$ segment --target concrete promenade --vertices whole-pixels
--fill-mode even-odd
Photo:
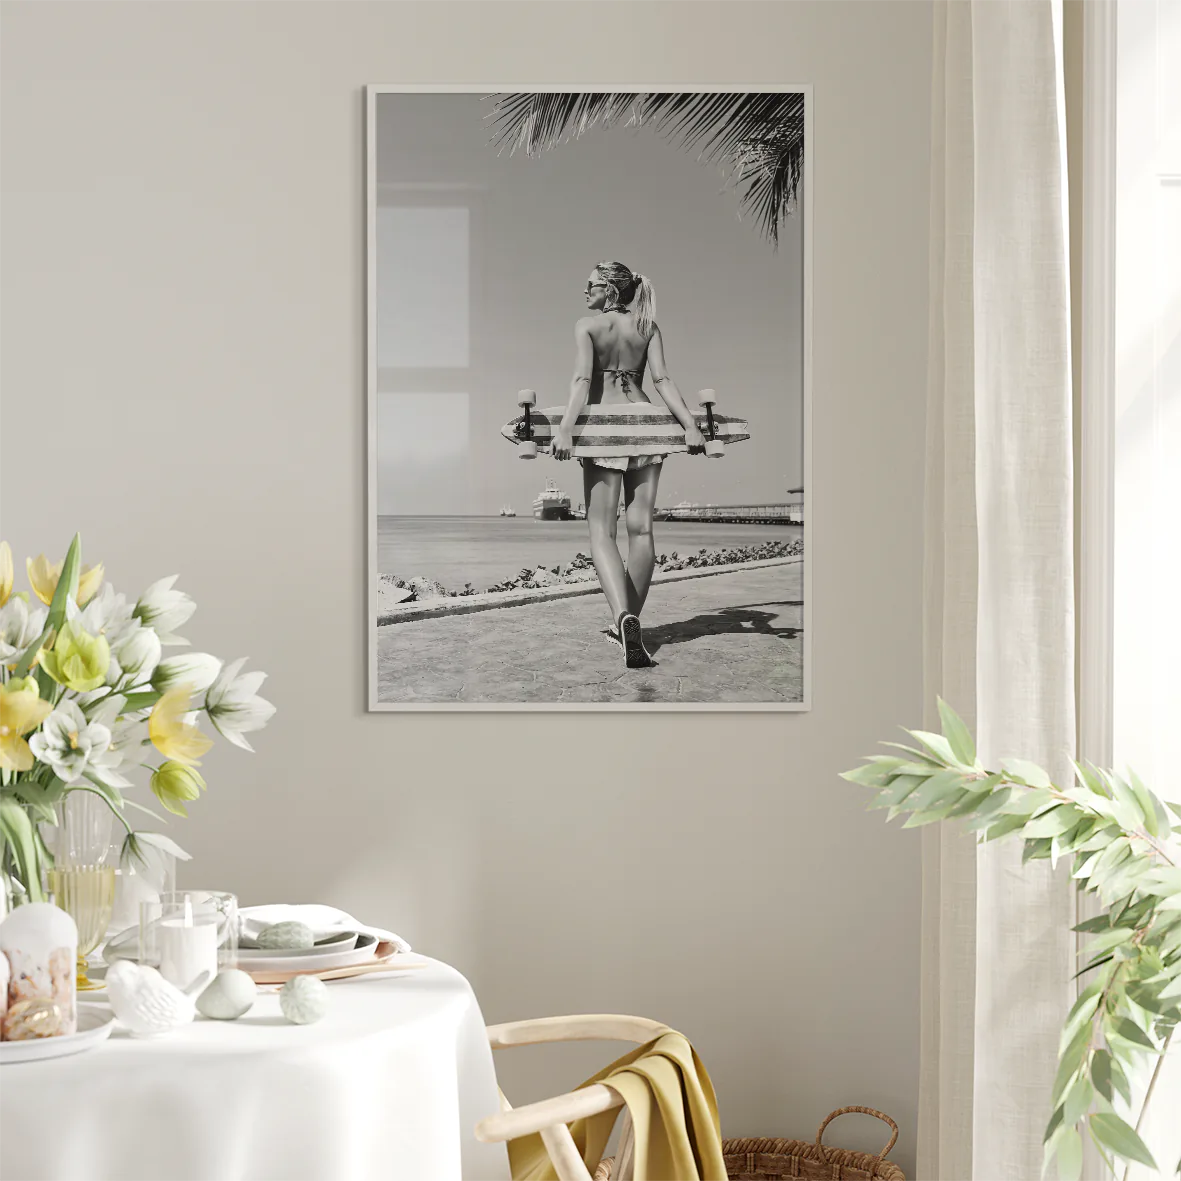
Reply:
[[[643,616],[646,644],[657,664],[649,669],[627,670],[620,650],[602,638],[610,619],[602,593],[396,624],[378,628],[379,700],[384,703],[701,703],[787,703],[801,700],[803,628],[802,561],[654,585]]]

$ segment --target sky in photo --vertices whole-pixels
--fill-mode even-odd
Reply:
[[[523,516],[549,476],[579,503],[583,475],[576,462],[524,461],[498,431],[517,411],[517,389],[534,388],[541,407],[565,405],[572,371],[574,322],[586,312],[582,291],[590,271],[601,258],[621,261],[651,279],[670,372],[692,410],[699,388],[716,388],[719,410],[749,418],[754,438],[730,448],[722,461],[676,455],[666,462],[658,502],[775,503],[802,483],[803,185],[798,210],[782,225],[777,253],[749,216],[741,217],[738,196],[721,172],[648,128],[597,128],[534,159],[491,146],[491,99],[474,94],[382,94],[376,99],[378,513],[396,515],[491,515],[507,504]],[[647,380],[644,386],[654,403],[660,398]]]

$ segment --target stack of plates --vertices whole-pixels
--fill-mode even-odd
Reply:
[[[327,972],[359,966],[376,959],[378,940],[374,935],[346,932],[326,938],[307,949],[266,949],[239,946],[237,967],[256,978],[298,974]]]

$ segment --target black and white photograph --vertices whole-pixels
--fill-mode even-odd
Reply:
[[[804,709],[809,708],[808,561],[810,357],[809,92],[804,86],[737,92],[693,87],[659,92],[373,87],[367,87],[368,473],[370,700],[371,709]]]

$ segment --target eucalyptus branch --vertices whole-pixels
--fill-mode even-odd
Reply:
[[[1146,1052],[1162,1059],[1181,1016],[1181,872],[1166,847],[1173,830],[1169,809],[1181,820],[1181,806],[1163,803],[1131,772],[1127,780],[1111,772],[1074,763],[1077,781],[1070,789],[1057,788],[1043,769],[1020,759],[1005,760],[1000,771],[987,770],[979,761],[969,729],[944,702],[938,702],[943,732],[909,731],[918,747],[889,743],[900,753],[876,756],[842,777],[879,792],[870,808],[889,808],[888,819],[910,812],[903,827],[915,827],[948,819],[961,819],[981,843],[1016,834],[1024,838],[1023,860],[1073,858],[1072,875],[1077,889],[1097,895],[1107,911],[1072,928],[1094,937],[1081,953],[1092,957],[1075,976],[1101,968],[1101,974],[1079,995],[1064,1024],[1052,1095],[1053,1111],[1045,1132],[1043,1176],[1056,1158],[1062,1177],[1077,1178],[1081,1170],[1080,1124],[1084,1122],[1095,1144],[1121,1159],[1157,1167],[1139,1132],[1153,1088],[1150,1082],[1135,1130],[1113,1110],[1116,1093],[1132,1106],[1131,1088],[1126,1071]]]

